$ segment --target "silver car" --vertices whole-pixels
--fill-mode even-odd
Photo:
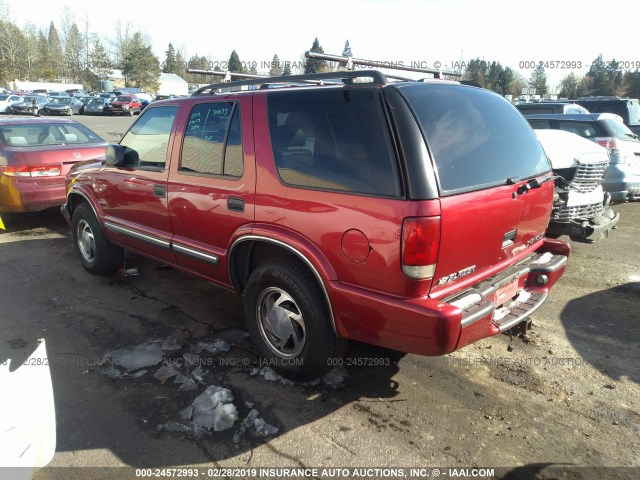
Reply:
[[[604,180],[602,185],[605,191],[611,193],[611,202],[622,202],[630,200],[640,200],[640,139],[622,121],[620,116],[608,113],[600,113],[596,114],[579,114],[571,115],[561,114],[529,115],[525,116],[534,129],[557,129],[571,132],[600,144],[609,151],[610,163],[606,171]]]

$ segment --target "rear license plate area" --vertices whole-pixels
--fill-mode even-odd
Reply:
[[[516,295],[518,288],[519,280],[517,278],[502,286],[497,289],[494,298],[494,306],[498,307],[502,305],[508,301]]]

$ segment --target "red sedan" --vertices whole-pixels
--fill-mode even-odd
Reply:
[[[63,204],[65,200],[65,177],[70,168],[79,161],[94,159],[105,155],[107,142],[97,134],[82,124],[68,119],[38,118],[0,119],[0,213],[37,211]]]

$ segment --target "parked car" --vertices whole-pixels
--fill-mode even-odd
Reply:
[[[132,95],[127,94],[121,95],[112,100],[110,108],[110,114],[115,115],[127,115],[132,116],[135,114],[139,114],[142,108],[142,104],[139,98],[135,95],[131,94]]]
[[[55,91],[51,91],[49,92],[48,92],[47,96],[51,99],[61,97],[68,98],[71,96],[65,91],[58,91],[60,92]]]
[[[19,102],[23,99],[20,96],[12,94],[0,94],[0,112],[5,113],[11,113],[11,105]]]
[[[556,129],[568,131],[593,141],[608,149],[610,156],[610,162],[602,185],[605,191],[610,193],[612,201],[617,202],[640,199],[640,139],[624,125],[621,118],[617,115],[606,113],[598,114],[564,115],[551,114],[547,115],[527,115],[526,118],[534,129]]]
[[[86,95],[84,91],[81,89],[68,89],[64,91],[70,96],[78,97],[79,96],[84,96]]]
[[[84,108],[83,114],[88,115],[106,115],[108,111],[109,100],[105,98],[101,97],[92,97],[87,103]]]
[[[78,99],[74,97],[54,97],[51,101],[44,106],[43,111],[44,115],[67,115],[80,114],[85,105]]]
[[[593,113],[610,113],[619,115],[632,132],[640,136],[640,103],[638,99],[615,97],[617,96],[594,96],[590,97],[581,97],[576,100],[577,103],[583,106]]]
[[[590,113],[587,109],[575,103],[548,101],[542,101],[544,102],[532,103],[523,103],[514,105],[523,115],[536,114],[586,114]]]
[[[201,88],[195,96],[150,103],[117,144],[108,146],[106,159],[77,165],[67,175],[68,199],[62,210],[69,223],[81,264],[89,273],[110,274],[123,267],[123,247],[130,249],[243,294],[246,324],[260,355],[282,374],[295,378],[314,378],[332,367],[350,339],[423,355],[442,355],[485,337],[526,325],[529,315],[541,306],[565,268],[570,249],[567,243],[544,237],[553,205],[554,187],[551,166],[535,134],[517,110],[501,96],[487,90],[441,80],[390,83],[379,71],[360,70],[284,77],[269,82],[313,81],[317,83],[295,88],[271,88],[216,94],[221,84]]]
[[[65,202],[65,190],[64,179],[70,168],[77,162],[104,156],[107,144],[100,136],[85,126],[69,119],[40,118],[0,118],[0,157],[3,161],[0,165],[0,212],[20,212],[35,211],[59,205]]]
[[[619,216],[610,207],[611,195],[603,191],[602,182],[609,163],[609,154],[606,148],[570,132],[546,129],[548,130],[534,130],[551,163],[555,176],[556,193],[550,223],[546,233],[551,236],[569,235],[572,240],[583,241],[594,241],[604,236],[618,224]]]
[[[21,115],[27,114],[37,116],[41,114],[48,101],[47,97],[42,95],[27,95],[22,97],[21,101],[11,105],[11,113]]]

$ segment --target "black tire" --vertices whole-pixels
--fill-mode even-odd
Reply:
[[[73,213],[72,222],[72,231],[75,248],[79,255],[82,265],[88,272],[98,275],[109,275],[113,273],[123,266],[124,258],[124,250],[120,247],[113,244],[106,238],[96,217],[91,209],[87,204],[83,203],[76,207]]]
[[[244,303],[245,317],[251,337],[266,365],[288,378],[303,381],[315,379],[323,375],[337,364],[336,360],[344,353],[347,341],[334,333],[327,304],[321,290],[313,276],[305,266],[296,260],[277,260],[264,262],[251,273],[245,290]]]

